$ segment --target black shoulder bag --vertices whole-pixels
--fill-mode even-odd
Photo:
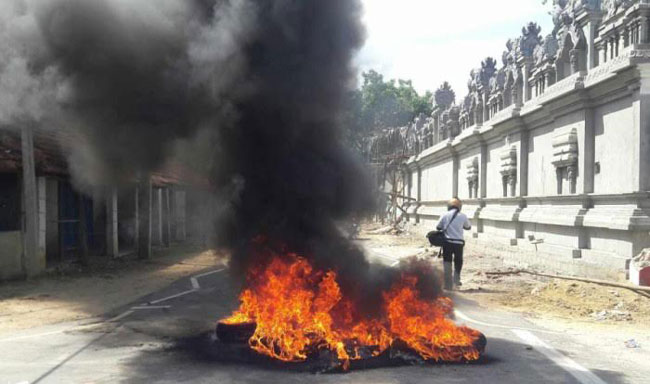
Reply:
[[[427,234],[427,238],[432,246],[442,247],[447,241],[445,234],[446,231],[460,212],[457,209],[456,211],[447,225],[444,229],[440,231],[436,230],[432,231]]]

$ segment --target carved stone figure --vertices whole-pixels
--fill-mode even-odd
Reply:
[[[467,177],[469,194],[469,198],[478,198],[479,178],[479,161],[476,156],[472,161],[467,167]]]
[[[534,54],[535,64],[539,66],[547,62],[551,62],[555,60],[557,53],[559,49],[559,44],[556,38],[553,34],[548,34],[542,43],[535,48]]]
[[[434,94],[434,98],[436,106],[442,109],[446,109],[455,103],[455,93],[452,89],[450,84],[448,82],[444,82],[440,87]]]
[[[479,76],[480,83],[484,88],[488,88],[490,84],[490,80],[492,79],[494,75],[497,71],[497,62],[493,58],[489,57],[481,63],[481,68]]]
[[[505,143],[505,148],[501,153],[500,157],[501,163],[500,172],[502,176],[503,186],[503,195],[504,197],[516,195],[517,167],[517,150],[516,146],[510,144],[510,138],[506,136]]]
[[[617,14],[620,10],[624,10],[628,8],[633,4],[634,0],[602,0],[602,8],[606,13],[606,18],[610,18]]]
[[[532,57],[536,48],[542,43],[541,28],[535,23],[532,22],[522,29],[522,36],[518,39],[516,47],[518,55],[525,57]]]

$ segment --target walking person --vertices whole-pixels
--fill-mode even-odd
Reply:
[[[461,200],[457,198],[453,198],[448,203],[448,212],[441,217],[437,225],[437,231],[444,231],[445,242],[443,243],[444,286],[446,290],[451,290],[454,285],[461,286],[461,273],[463,265],[463,249],[465,244],[464,237],[464,230],[471,230],[471,224],[467,216],[461,212],[462,206]],[[452,266],[453,268],[453,281],[452,278]]]

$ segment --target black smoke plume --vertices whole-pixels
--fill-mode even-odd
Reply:
[[[192,158],[198,168],[206,170],[220,201],[216,238],[219,244],[234,249],[233,268],[243,272],[251,262],[249,248],[252,239],[262,235],[310,258],[318,267],[338,269],[345,288],[357,295],[361,301],[379,303],[381,290],[395,278],[386,269],[370,266],[362,252],[341,236],[334,222],[372,207],[371,184],[361,165],[341,143],[339,119],[345,94],[354,83],[353,57],[364,41],[360,0],[6,0],[0,6],[0,125],[15,126],[21,121],[31,121],[41,127],[69,133],[69,164],[77,185],[82,188],[123,183],[160,168],[179,146],[185,148],[185,157]]]

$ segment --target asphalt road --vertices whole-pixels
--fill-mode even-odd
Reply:
[[[383,368],[338,374],[320,374],[300,373],[261,366],[215,362],[203,357],[198,347],[195,351],[190,340],[212,328],[216,320],[229,314],[236,305],[237,287],[230,278],[227,270],[207,270],[205,274],[182,280],[163,290],[91,322],[62,324],[29,330],[0,338],[0,384],[73,383],[366,383],[588,383],[650,383],[650,362],[644,367],[629,366],[624,359],[594,345],[586,344],[584,338],[578,340],[563,332],[553,332],[537,327],[516,314],[485,309],[468,300],[456,298],[457,320],[481,331],[488,337],[488,348],[483,362],[471,365],[432,365]],[[394,263],[390,256],[375,254],[376,259],[388,264]]]

